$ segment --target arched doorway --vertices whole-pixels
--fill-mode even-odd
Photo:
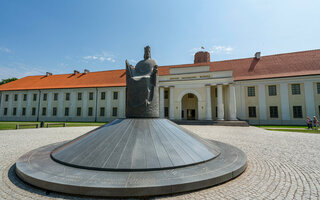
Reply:
[[[198,118],[198,100],[197,96],[191,93],[186,93],[181,100],[181,119],[184,120],[197,120]]]

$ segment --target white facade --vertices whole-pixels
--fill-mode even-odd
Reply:
[[[233,71],[226,71],[210,72],[209,66],[192,67],[170,69],[170,75],[159,76],[160,116],[176,120],[188,119],[203,120],[246,120],[253,124],[304,124],[306,117],[319,116],[320,108],[320,75],[265,79],[234,81]],[[103,87],[101,88],[84,88],[62,89],[9,91],[1,91],[0,116],[0,121],[110,121],[116,118],[125,118],[125,87]],[[70,95],[68,101],[66,95]]]

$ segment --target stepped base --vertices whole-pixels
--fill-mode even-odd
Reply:
[[[86,138],[89,134],[91,137],[108,135],[108,131],[102,129],[109,130],[112,123],[108,126],[92,131],[97,133],[92,135],[88,133],[72,141],[52,144],[31,151],[20,157],[16,163],[16,173],[22,180],[36,186],[47,190],[71,194],[91,196],[126,197],[133,197],[150,196],[170,194],[195,190],[223,183],[240,175],[246,169],[247,159],[245,153],[236,147],[224,143],[198,138],[187,131],[179,134],[187,134],[182,137],[191,141],[192,138],[200,144],[199,148],[203,148],[202,144],[211,152],[219,152],[218,154],[214,153],[212,158],[203,160],[203,162],[186,163],[186,165],[175,165],[157,168],[150,168],[146,167],[140,168],[111,168],[99,168],[95,169],[78,166],[71,166],[70,164],[54,161],[51,154],[62,148],[67,155],[74,151],[67,151],[67,147],[74,149],[71,145]],[[141,120],[150,120],[154,123],[160,123],[180,127],[169,122],[164,119],[154,119],[166,121],[154,122],[151,119],[138,119]],[[190,153],[197,149],[193,147],[186,152]],[[176,143],[183,149],[188,150],[182,144]],[[143,135],[144,139],[153,133]],[[163,137],[172,137],[169,133]],[[163,158],[163,155],[158,154],[158,158]],[[120,122],[112,124],[119,126]],[[185,129],[179,129],[181,132]],[[180,160],[176,157],[176,161]]]

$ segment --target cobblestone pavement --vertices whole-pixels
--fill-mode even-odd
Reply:
[[[163,196],[157,198],[164,199],[320,199],[320,134],[297,133],[285,132],[274,132],[252,127],[193,126],[184,126],[203,137],[228,143],[236,146],[246,152],[248,159],[248,166],[245,172],[235,179],[221,185],[189,193],[185,193],[172,196]],[[46,191],[28,185],[19,180],[15,175],[13,166],[16,160],[24,153],[38,147],[60,141],[72,139],[94,128],[92,127],[78,127],[74,128],[60,128],[20,130],[0,131],[0,199],[86,199],[75,196],[70,196],[54,193],[46,193]]]

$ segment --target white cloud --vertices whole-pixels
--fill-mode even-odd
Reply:
[[[0,47],[0,52],[10,53],[13,52],[9,49],[4,47]]]
[[[216,45],[208,48],[203,49],[201,48],[194,48],[189,51],[191,52],[193,56],[194,54],[195,53],[199,51],[208,51],[210,53],[220,53],[231,54],[234,49],[235,48],[228,46]]]
[[[106,52],[102,52],[102,54],[93,55],[85,56],[84,55],[83,59],[88,60],[94,60],[103,62],[106,61],[113,62],[114,64],[115,60],[113,57],[114,57],[114,56]]]
[[[133,59],[129,59],[128,61],[132,63],[136,63],[139,62]]]
[[[43,70],[43,67],[36,67],[28,66],[24,64],[20,63],[14,63],[7,66],[0,65],[0,71],[1,71],[0,75],[0,79],[5,79],[14,77],[21,78],[26,76],[37,75],[43,75],[45,74],[45,70]]]

